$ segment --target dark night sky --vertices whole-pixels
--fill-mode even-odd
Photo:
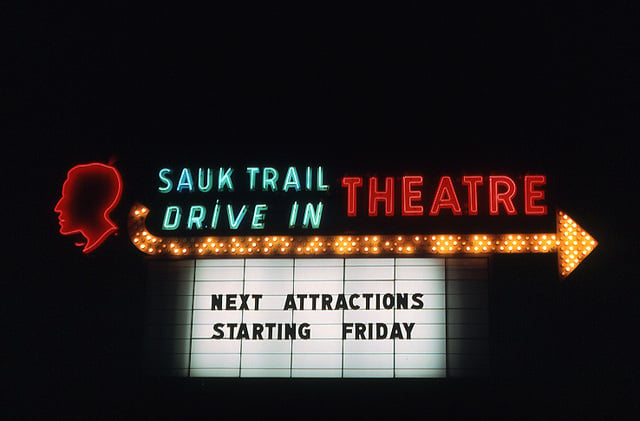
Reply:
[[[253,7],[197,9],[179,5],[138,8],[111,2],[103,7],[91,2],[81,6],[18,6],[9,14],[0,77],[2,136],[12,148],[5,152],[7,197],[17,197],[17,203],[6,200],[11,271],[3,281],[10,358],[4,358],[8,405],[15,413],[136,415],[207,411],[223,403],[247,405],[239,396],[245,393],[256,401],[252,408],[332,410],[346,404],[350,414],[378,412],[376,405],[408,412],[437,410],[459,413],[518,413],[585,416],[639,406],[631,397],[638,392],[637,361],[631,350],[637,335],[637,275],[633,217],[638,186],[634,145],[638,108],[638,56],[633,44],[632,5],[602,7],[581,2],[559,8],[556,2],[491,6],[437,5],[410,2],[386,7],[362,6]],[[354,167],[395,171],[410,167],[431,174],[492,171],[545,173],[554,184],[554,201],[600,241],[599,247],[566,282],[555,279],[553,257],[495,258],[491,290],[492,377],[468,382],[152,381],[140,373],[144,287],[144,260],[129,247],[125,232],[90,256],[80,255],[68,238],[60,236],[54,208],[68,169],[75,164],[114,159],[129,186],[164,162],[299,164],[314,162],[340,168]],[[125,190],[122,203],[134,201],[135,191]],[[126,205],[113,214],[124,219]]]

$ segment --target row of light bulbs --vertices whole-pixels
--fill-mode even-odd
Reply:
[[[555,234],[531,235],[512,234],[496,235],[484,234],[462,235],[447,234],[431,235],[374,235],[352,236],[345,235],[331,236],[306,236],[302,237],[282,236],[254,236],[181,238],[160,238],[149,233],[144,227],[144,220],[149,211],[146,207],[134,209],[133,214],[140,222],[132,238],[133,243],[142,251],[148,254],[164,254],[181,256],[188,255],[214,255],[281,254],[411,254],[421,251],[439,254],[448,254],[463,253],[480,254],[492,252],[510,253],[527,251],[544,252],[553,251],[558,244]]]
[[[560,234],[560,249],[558,254],[561,276],[565,277],[575,269],[582,259],[583,259],[596,247],[597,242],[579,226],[567,214],[560,212],[560,217],[558,223],[558,231]]]
[[[185,256],[234,255],[240,256],[249,255],[406,255],[422,252],[433,254],[465,254],[512,253],[526,252],[543,253],[558,251],[561,276],[567,276],[598,243],[590,236],[567,215],[561,212],[558,221],[557,234],[479,234],[463,235],[449,234],[427,235],[385,235],[287,236],[244,236],[222,237],[166,238],[154,236],[146,230],[144,223],[149,211],[146,207],[142,206],[133,209],[130,229],[132,242],[142,252],[152,255]]]

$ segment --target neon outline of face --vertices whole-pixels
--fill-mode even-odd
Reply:
[[[119,202],[122,192],[122,181],[119,173],[114,167],[100,163],[79,164],[70,169],[62,188],[62,196],[55,206],[54,211],[59,213],[60,234],[67,235],[80,233],[87,240],[82,251],[87,254],[97,248],[111,234],[118,230],[117,225],[110,220],[109,215]],[[79,216],[73,209],[80,203],[76,202],[83,199],[78,197],[78,190],[86,186],[81,185],[89,180],[95,181],[95,179],[100,179],[99,183],[105,182],[108,197],[103,201],[102,205],[91,214],[89,218]]]

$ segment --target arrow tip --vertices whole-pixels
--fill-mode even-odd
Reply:
[[[577,267],[597,246],[598,242],[570,217],[565,212],[557,211],[557,237],[559,241],[558,248],[558,263],[560,275],[562,279],[566,278],[569,274],[573,272]]]

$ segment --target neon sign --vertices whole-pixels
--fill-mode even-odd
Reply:
[[[112,234],[117,231],[118,227],[110,218],[110,213],[118,205],[122,192],[122,182],[119,172],[112,166],[99,163],[92,163],[74,166],[68,173],[62,189],[62,196],[53,209],[59,214],[60,233],[64,235],[81,234],[86,241],[75,244],[83,247],[83,252],[88,253],[94,250],[99,246]]]
[[[556,217],[545,230],[536,231],[511,229],[505,232],[456,230],[458,220],[478,219],[482,223],[513,218],[543,218],[548,214],[547,177],[541,174],[528,174],[518,177],[496,174],[486,176],[474,174],[457,177],[446,174],[427,183],[427,176],[412,173],[400,177],[344,174],[340,177],[327,177],[324,167],[283,168],[250,166],[242,169],[229,167],[205,168],[160,169],[157,174],[157,192],[160,198],[187,199],[179,204],[171,202],[159,210],[162,222],[150,230],[146,223],[153,209],[139,203],[130,210],[129,230],[132,243],[145,254],[178,257],[319,256],[409,256],[432,255],[487,255],[495,253],[557,253],[559,257],[559,273],[563,278],[572,272],[597,245],[597,241],[560,210],[551,214]],[[433,221],[446,217],[451,231],[406,231],[389,234],[374,231],[354,231],[353,220],[367,227],[367,220],[376,221],[376,228],[388,221],[395,225],[399,218],[404,221]],[[326,234],[337,229],[330,225],[337,220],[343,227],[338,234]],[[255,203],[246,202],[253,195],[258,195]],[[241,204],[234,198],[243,191]],[[196,198],[200,203],[188,203],[190,197]],[[306,230],[314,230],[312,234],[301,234]],[[275,202],[270,195],[277,195]]]
[[[150,173],[151,187],[142,201],[131,206],[128,218],[129,237],[136,250],[157,258],[159,271],[151,278],[152,315],[165,353],[172,360],[163,366],[187,376],[396,377],[404,376],[445,377],[457,369],[455,360],[467,335],[485,335],[474,317],[486,313],[486,300],[464,301],[473,294],[454,281],[487,277],[487,257],[493,254],[556,253],[560,278],[569,276],[599,243],[571,217],[551,206],[545,174],[506,175],[498,173],[431,176],[415,172],[390,174],[344,172],[336,174],[322,166],[164,167]],[[77,244],[90,253],[119,228],[109,217],[121,198],[123,186],[119,172],[111,166],[97,163],[74,166],[68,173],[54,211],[59,214],[60,234],[81,234],[87,241]],[[474,327],[455,332],[456,325],[467,323]],[[464,312],[478,306],[472,317]],[[457,259],[470,256],[481,259]]]
[[[189,196],[187,194],[224,193],[232,193],[240,190],[238,184],[242,184],[246,192],[275,193],[314,192],[329,192],[329,186],[325,182],[324,168],[320,166],[300,168],[289,167],[285,170],[269,167],[247,167],[241,173],[232,167],[185,169],[163,168],[159,170],[157,192],[163,195]],[[204,199],[208,204],[194,204],[184,205],[172,204],[165,207],[161,227],[162,231],[188,230],[216,230],[221,229],[236,230],[245,226],[252,230],[262,230],[266,228],[270,204],[263,202],[248,204],[223,203],[219,198],[214,201]],[[313,229],[320,229],[324,204],[322,200],[312,203],[300,203],[296,200],[290,203],[287,221],[289,228],[299,227]]]
[[[505,175],[493,175],[488,177],[489,215],[500,215],[502,211],[508,215],[514,215],[518,213],[513,202],[517,192],[516,182],[510,177]],[[377,216],[379,204],[383,204],[385,217],[395,215],[394,198],[394,177],[384,177],[384,188],[378,187],[382,184],[377,177],[368,177],[368,216]],[[425,178],[421,175],[409,175],[401,177],[401,192],[402,216],[424,216],[424,207],[420,202],[422,198],[422,192],[419,188],[423,185]],[[454,186],[451,176],[441,176],[428,215],[437,217],[443,210],[447,209],[454,215],[463,215],[463,211]],[[545,198],[545,192],[542,188],[546,185],[546,175],[524,175],[524,215],[547,215],[547,206],[541,203]],[[483,185],[486,177],[479,175],[462,176],[461,183],[468,189],[468,199],[466,209],[466,215],[478,215],[478,186]],[[354,217],[358,215],[357,197],[358,193],[358,188],[363,186],[363,177],[344,176],[341,183],[347,192],[347,216]]]
[[[208,231],[249,229],[256,230],[270,229],[279,231],[296,228],[315,229],[323,228],[322,219],[327,197],[341,193],[346,199],[346,211],[333,208],[332,212],[346,213],[346,217],[356,217],[365,214],[372,218],[381,215],[388,217],[396,216],[398,206],[403,217],[412,217],[450,215],[456,216],[507,215],[543,216],[547,214],[545,175],[524,175],[521,185],[508,175],[465,175],[460,178],[457,193],[453,177],[448,175],[441,176],[431,197],[427,198],[424,193],[425,177],[418,174],[406,175],[400,178],[371,176],[367,177],[346,175],[341,178],[339,186],[329,186],[323,166],[298,168],[292,166],[285,169],[249,166],[241,170],[232,167],[206,168],[159,169],[157,176],[158,194],[182,202],[169,204],[163,208],[161,231]],[[254,203],[222,201],[226,197],[235,197],[259,195]],[[270,216],[274,198],[280,208],[279,213],[287,215],[274,222]],[[316,200],[304,203],[294,196],[301,193],[317,193]],[[480,192],[488,200],[479,206]],[[366,196],[366,210],[360,204],[362,196]],[[199,198],[195,204],[190,200],[190,196]],[[461,197],[460,189],[466,190]],[[516,199],[520,204],[517,210]]]
[[[459,221],[477,218],[483,224],[505,218],[539,218],[548,215],[547,176],[540,174],[528,174],[518,177],[499,174],[450,176],[443,175],[436,179],[413,173],[401,177],[345,174],[339,177],[328,176],[323,166],[289,167],[284,168],[249,166],[242,168],[227,167],[209,168],[160,168],[155,175],[155,200],[152,207],[139,204],[131,208],[128,223],[131,241],[144,254],[179,257],[244,256],[298,256],[311,255],[344,256],[453,255],[504,253],[559,253],[559,274],[565,278],[597,247],[597,241],[565,214],[556,210],[554,228],[538,231],[510,229],[502,232],[458,229]],[[91,163],[75,166],[69,171],[62,189],[62,196],[53,210],[59,214],[60,233],[64,235],[81,234],[86,241],[76,243],[86,253],[93,251],[119,227],[109,217],[122,195],[122,180],[117,170],[110,165]],[[413,221],[434,220],[444,218],[451,230],[406,229],[413,227]],[[391,234],[368,228],[367,220],[375,220],[377,228],[404,223],[404,229]]]
[[[193,192],[197,190],[204,193],[211,191],[214,186],[213,177],[217,173],[217,192],[228,191],[234,191],[234,184],[233,180],[234,168],[220,168],[216,171],[211,168],[198,168],[197,172],[188,168],[182,168],[179,172],[169,168],[164,168],[159,171],[158,176],[162,184],[158,189],[162,193],[170,193],[174,190],[178,192]],[[301,178],[297,167],[288,167],[283,181],[278,184],[281,173],[274,167],[246,167],[247,180],[250,191],[257,191],[260,184],[262,191],[279,191],[279,186],[282,191],[286,192],[292,189],[296,191],[302,190]],[[322,166],[316,168],[306,167],[303,172],[304,189],[308,191],[327,191],[330,187],[324,183],[324,171]],[[172,175],[180,173],[176,183]],[[197,173],[197,182],[194,182],[193,173]],[[315,185],[313,174],[315,175]]]

